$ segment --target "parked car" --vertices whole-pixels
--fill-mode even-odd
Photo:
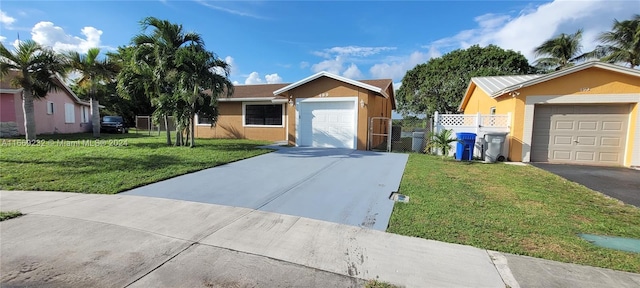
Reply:
[[[126,125],[122,116],[105,116],[102,118],[101,125],[101,132],[124,133],[128,133],[128,128]]]

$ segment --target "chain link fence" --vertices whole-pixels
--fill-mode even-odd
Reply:
[[[408,118],[406,119],[396,119],[392,120],[392,129],[391,138],[392,136],[391,149],[392,152],[414,152],[423,153],[428,141],[427,137],[430,131],[432,131],[432,123],[429,117],[421,119],[417,118]]]
[[[150,135],[154,133],[159,135],[162,132],[167,131],[164,121],[157,124],[153,123],[151,116],[141,116],[137,115],[135,118],[135,123],[136,133],[146,133]],[[175,131],[175,123],[173,117],[169,117],[169,127],[170,131]]]

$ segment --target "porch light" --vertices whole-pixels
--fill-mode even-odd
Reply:
[[[294,104],[293,100],[291,99],[289,99],[288,102],[289,106],[293,106]]]
[[[360,107],[363,108],[365,107],[365,103],[364,100],[360,100]]]

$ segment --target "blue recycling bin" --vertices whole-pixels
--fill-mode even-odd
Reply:
[[[460,133],[456,133],[456,136],[459,141],[457,143],[455,156],[456,160],[461,161],[469,161],[473,160],[473,153],[475,144],[476,134],[474,133],[466,133],[462,132]]]

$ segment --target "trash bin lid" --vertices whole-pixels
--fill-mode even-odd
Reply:
[[[475,133],[459,132],[460,133],[456,133],[456,137],[461,140],[468,140],[466,139],[472,140],[476,138],[476,134]]]

